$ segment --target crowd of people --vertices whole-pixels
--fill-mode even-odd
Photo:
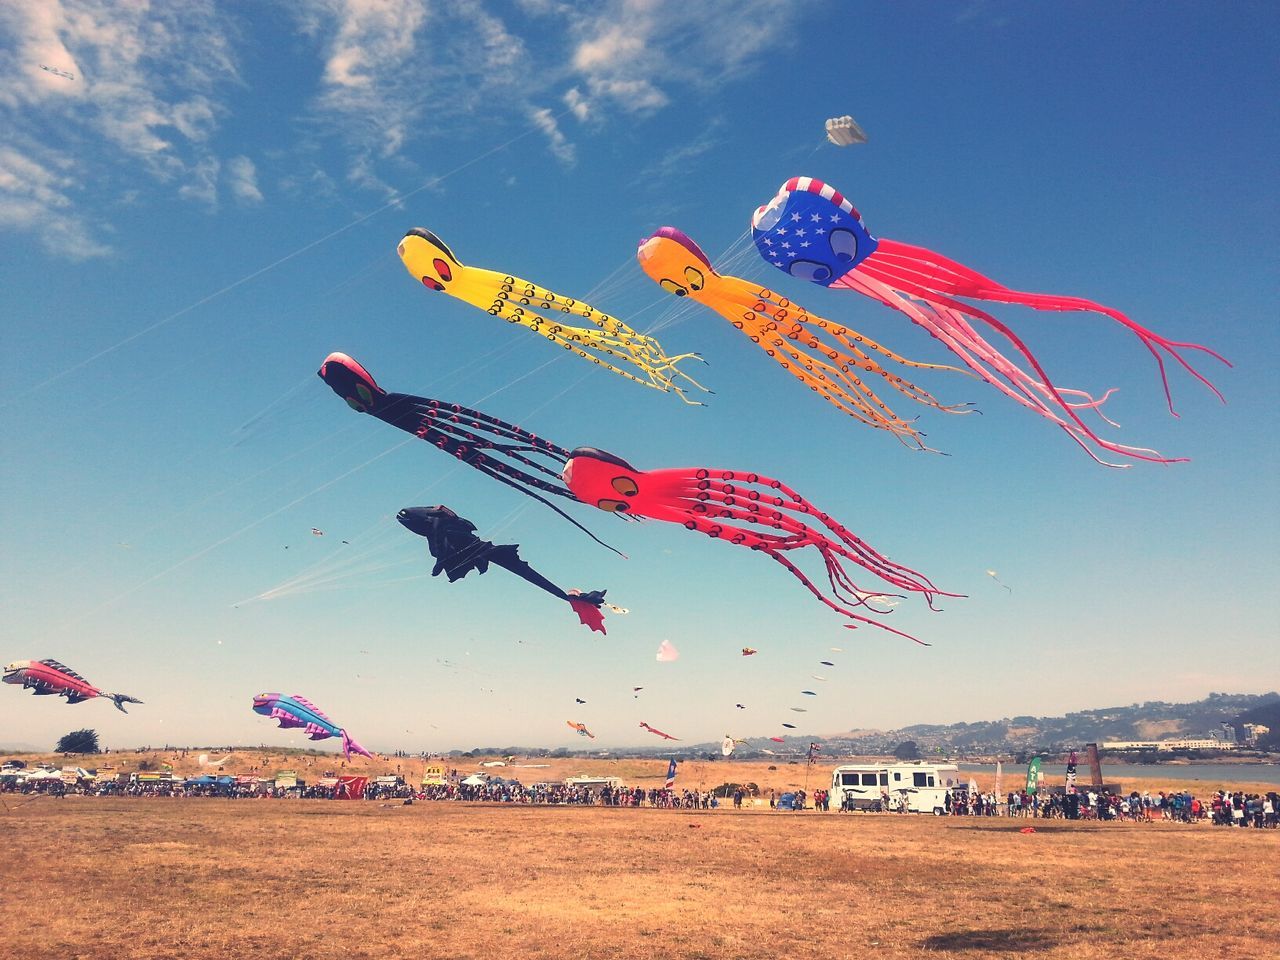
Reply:
[[[1039,792],[1014,791],[1003,796],[990,792],[975,792],[959,789],[946,796],[945,813],[955,816],[996,816],[1147,822],[1159,820],[1189,823],[1208,822],[1220,826],[1275,828],[1280,824],[1280,792],[1253,793],[1219,789],[1206,802],[1185,790],[1121,793],[1086,788],[1071,792],[1059,790]],[[905,805],[888,802],[876,806],[876,810],[905,811]]]
[[[958,788],[947,795],[945,812],[952,816],[1080,819],[1114,821],[1170,821],[1256,828],[1276,828],[1280,823],[1280,794],[1274,791],[1265,794],[1223,789],[1204,800],[1184,790],[1118,793],[1083,788],[1074,793],[1014,791],[1004,795]],[[367,781],[357,799],[392,801],[476,802],[535,805],[577,805],[679,809],[715,809],[731,797],[733,809],[768,806],[771,810],[831,810],[830,792],[820,788],[810,796],[804,791],[755,795],[752,790],[729,784],[715,790],[633,787],[545,782],[526,785],[513,779],[493,778],[474,783],[452,771],[445,782],[416,787],[397,777],[393,782]],[[238,799],[332,799],[349,795],[349,785],[331,782],[285,786],[251,777],[223,778],[224,782],[200,783],[178,779],[143,781],[122,778],[68,782],[61,779],[21,780],[0,777],[0,793],[98,796],[103,797],[218,797]],[[905,805],[894,805],[891,798],[859,809],[881,812],[905,812]],[[854,809],[844,803],[838,809]]]

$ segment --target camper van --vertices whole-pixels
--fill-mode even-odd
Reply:
[[[842,810],[901,810],[939,815],[946,813],[946,796],[952,787],[962,782],[956,765],[921,762],[843,765],[835,768],[832,775],[831,795],[840,801]]]

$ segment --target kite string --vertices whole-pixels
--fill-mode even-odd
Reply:
[[[512,138],[455,167],[446,173],[429,178],[417,187],[405,193],[393,194],[384,204],[338,228],[249,273],[213,292],[119,340],[86,358],[32,386],[25,387],[21,394],[0,402],[0,407],[8,406],[20,397],[26,397],[65,378],[104,357],[114,353],[128,344],[209,303],[369,220],[427,189],[436,186],[460,172],[538,131],[541,127],[534,125]],[[552,118],[558,120],[569,112],[571,108],[567,108]]]
[[[108,599],[97,604],[78,616],[64,623],[60,629],[64,629],[80,622],[97,612],[120,601],[177,569],[204,556],[219,547],[314,495],[358,472],[375,462],[416,440],[416,438],[406,438],[358,465],[323,483],[304,494],[205,547],[193,553],[135,585]]]
[[[326,569],[334,558],[325,558],[279,584],[240,603],[271,599],[306,590],[312,578],[323,578],[326,582],[343,578],[343,568],[347,563],[354,564],[385,551],[386,547],[366,548],[363,553],[338,559],[336,568]],[[564,358],[562,354],[558,354],[524,374],[472,401],[468,405],[477,405]],[[532,416],[554,403],[583,382],[592,372],[588,370],[561,390],[524,412],[523,416]],[[458,472],[463,464],[458,463],[414,496],[416,500]],[[389,531],[393,529],[380,520],[371,525],[351,539],[356,543],[375,530]],[[510,524],[529,503],[524,502],[490,533],[495,534]],[[352,576],[369,571],[360,571]]]

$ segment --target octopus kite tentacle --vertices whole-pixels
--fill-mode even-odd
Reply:
[[[721,314],[796,378],[839,409],[863,423],[890,432],[908,444],[927,450],[914,423],[897,415],[870,385],[878,378],[907,398],[945,412],[967,413],[966,405],[944,405],[922,388],[880,365],[868,350],[909,368],[960,371],[954,367],[908,360],[859,333],[815,315],[765,287],[716,272],[700,246],[675,227],[663,227],[640,243],[636,256],[643,270],[663,288],[677,296],[688,296]]]
[[[592,447],[575,448],[563,471],[566,484],[579,499],[610,512],[632,514],[685,525],[686,529],[765,553],[785,567],[820,601],[845,617],[910,637],[849,608],[857,605],[882,616],[890,611],[873,608],[868,601],[891,595],[864,590],[853,581],[842,561],[850,561],[902,591],[921,594],[933,609],[936,596],[960,596],[942,591],[923,575],[889,559],[780,480],[754,473],[698,468],[640,471],[616,456]],[[828,596],[786,556],[790,551],[813,547],[822,557],[831,589]]]
[[[832,187],[814,178],[800,177],[787,181],[770,203],[757,209],[751,223],[758,250],[767,261],[790,275],[824,286],[856,290],[906,315],[953,350],[974,372],[1012,398],[1060,426],[1099,462],[1089,445],[1137,459],[1168,463],[1180,460],[1164,457],[1148,449],[1103,441],[1074,413],[1078,409],[1099,409],[1111,391],[1098,400],[1080,391],[1057,389],[1028,349],[1011,330],[985,311],[958,298],[1020,305],[1043,311],[1093,312],[1108,316],[1134,333],[1155,358],[1169,409],[1175,416],[1163,351],[1222,400],[1222,393],[1184,357],[1180,350],[1197,350],[1231,366],[1224,357],[1204,345],[1170,340],[1138,324],[1122,312],[1086,298],[1029,293],[1010,288],[962,264],[924,248],[871,236],[853,205]],[[1004,335],[1037,373],[1038,379],[1022,370],[976,332],[968,320],[977,320]]]
[[[1222,393],[1178,352],[1178,348],[1201,351],[1231,367],[1231,362],[1209,347],[1191,342],[1172,341],[1137,323],[1120,311],[1082,297],[1038,294],[1012,289],[946,257],[924,248],[892,240],[882,240],[874,259],[887,273],[895,273],[907,279],[914,278],[917,285],[935,293],[972,297],[976,299],[1021,305],[1044,311],[1095,312],[1112,318],[1130,330],[1140,339],[1156,360],[1170,412],[1176,416],[1162,356],[1159,351],[1164,350],[1188,372],[1225,403]]]
[[[557,472],[522,455],[526,452],[540,455],[559,465],[568,461],[571,452],[519,427],[470,408],[433,399],[384,391],[360,364],[343,353],[330,353],[317,373],[356,412],[367,413],[425,441],[492,478],[548,506],[601,545],[624,556],[535,490],[576,502],[578,498],[564,485]],[[558,481],[553,483],[505,461],[520,462]],[[515,444],[500,441],[518,440]]]
[[[1125,466],[1100,459],[1089,446],[1090,442],[1102,449],[1138,459],[1163,463],[1186,462],[1186,458],[1165,458],[1155,451],[1102,439],[1075,413],[1076,409],[1089,408],[1114,425],[1098,408],[1115,390],[1109,390],[1098,400],[1081,391],[1060,389],[1054,386],[1034,355],[1008,327],[993,317],[985,317],[990,324],[1009,339],[1041,378],[1037,380],[1025,373],[986,342],[971,326],[965,317],[945,303],[913,302],[891,287],[868,274],[863,276],[849,274],[833,285],[855,290],[905,314],[941,341],[999,391],[1059,426],[1096,462],[1109,467]],[[1074,402],[1064,399],[1067,395],[1085,397],[1084,402]]]
[[[524,453],[541,454],[560,466],[566,461],[568,452],[544,441],[533,444],[515,444],[496,442],[480,432],[490,432],[499,437],[537,441],[537,438],[509,425],[456,404],[447,404],[435,399],[415,405],[415,413],[422,418],[415,434],[460,459],[487,464],[502,473],[505,465],[488,457],[483,451],[501,454],[545,475],[558,479],[560,471],[526,457]],[[515,470],[521,480],[547,492],[562,496],[570,496],[563,487]]]
[[[665,392],[675,392],[686,404],[703,405],[685,394],[688,387],[710,392],[676,365],[686,359],[703,360],[697,352],[668,356],[655,338],[639,333],[620,320],[599,311],[587,303],[559,295],[519,277],[463,265],[445,243],[428,230],[416,228],[407,233],[396,249],[409,273],[429,289],[448,294],[509,323],[521,325],[569,351],[631,381]],[[590,321],[595,329],[566,325],[554,318],[557,313]],[[614,361],[634,366],[644,374],[643,378],[616,365]]]

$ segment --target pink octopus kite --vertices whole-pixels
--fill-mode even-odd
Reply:
[[[853,205],[831,186],[811,177],[788,179],[770,203],[758,208],[752,218],[752,236],[763,259],[790,275],[823,286],[854,290],[902,313],[945,344],[974,371],[1006,395],[1060,426],[1095,459],[1104,464],[1088,445],[1137,459],[1163,463],[1177,462],[1146,449],[1103,441],[1078,417],[1077,409],[1099,410],[1107,395],[1097,400],[1080,391],[1057,389],[1026,346],[1005,324],[983,310],[958,298],[1016,304],[1044,311],[1087,311],[1107,315],[1135,333],[1156,359],[1170,411],[1174,412],[1161,350],[1167,353],[1222,400],[1222,394],[1181,355],[1179,348],[1201,351],[1231,366],[1220,354],[1202,345],[1169,340],[1136,323],[1120,311],[1084,298],[1030,293],[1012,289],[936,252],[870,234]],[[1035,378],[1005,357],[973,328],[971,320],[981,321],[1007,338],[1035,371]]]

